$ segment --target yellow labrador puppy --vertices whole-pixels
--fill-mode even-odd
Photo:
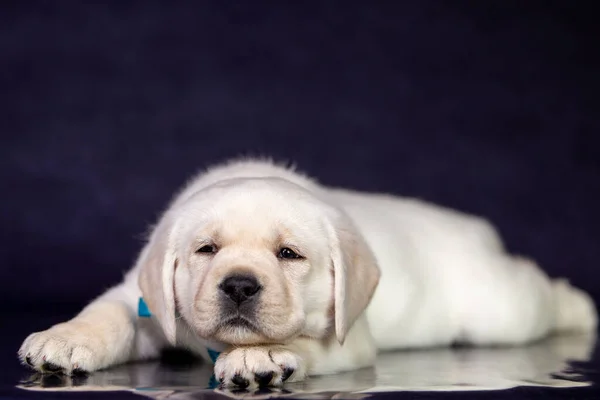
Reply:
[[[506,253],[493,227],[485,220],[414,200],[378,194],[368,194],[324,187],[293,170],[263,160],[242,160],[215,167],[194,178],[174,199],[153,230],[136,263],[123,282],[103,294],[71,320],[27,337],[19,352],[22,361],[39,370],[61,370],[68,374],[101,369],[123,362],[155,357],[164,346],[183,346],[214,363],[215,376],[224,386],[257,387],[302,380],[309,375],[325,374],[371,366],[379,350],[447,345],[458,342],[480,345],[507,345],[527,343],[555,331],[596,329],[597,315],[591,297],[562,280],[551,280],[532,261]]]

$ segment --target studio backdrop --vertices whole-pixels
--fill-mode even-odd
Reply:
[[[121,278],[136,257],[145,234],[180,185],[201,168],[240,155],[264,155],[291,162],[325,184],[416,197],[485,217],[498,227],[511,251],[530,255],[553,276],[566,276],[600,300],[600,170],[598,94],[598,60],[591,11],[563,2],[415,2],[199,2],[126,2],[14,2],[3,6],[0,15],[0,94],[1,106],[0,187],[0,303],[6,312],[28,311],[73,312]]]

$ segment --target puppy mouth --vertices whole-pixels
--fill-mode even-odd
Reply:
[[[217,330],[223,330],[240,329],[240,328],[248,330],[254,333],[258,333],[261,331],[256,324],[252,321],[246,317],[242,315],[236,315],[223,319],[219,324]]]

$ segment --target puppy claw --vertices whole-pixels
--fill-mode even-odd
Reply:
[[[25,358],[25,363],[29,366],[33,368],[34,366],[34,365],[31,358],[30,354],[27,354]]]
[[[54,364],[50,362],[45,362],[42,366],[42,370],[43,372],[54,373],[59,373],[63,371],[63,369],[61,366]]]
[[[287,367],[283,367],[282,380],[282,382],[284,382],[288,380],[292,375],[295,371],[295,369],[293,368]]]
[[[271,372],[265,372],[255,373],[254,378],[255,376],[255,380],[259,387],[264,387],[269,385],[273,379],[274,375],[274,372],[270,371]]]
[[[72,372],[72,374],[73,376],[84,377],[90,374],[89,373],[89,372],[85,370],[78,367],[74,366]]]
[[[233,384],[241,388],[247,388],[249,385],[249,381],[238,374],[237,374],[233,376],[232,381]]]

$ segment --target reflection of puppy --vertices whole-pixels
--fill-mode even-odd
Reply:
[[[21,359],[37,369],[61,369],[68,373],[95,370],[130,360],[154,357],[165,345],[178,344],[209,358],[208,348],[222,352],[215,364],[216,377],[226,386],[263,386],[304,379],[307,374],[322,374],[372,366],[377,349],[446,345],[458,341],[476,344],[517,344],[536,339],[554,330],[590,330],[596,326],[596,312],[589,296],[561,281],[551,281],[533,262],[506,254],[493,228],[486,221],[414,200],[326,188],[290,170],[263,161],[240,161],[210,170],[193,180],[174,200],[155,227],[136,264],[122,283],[95,300],[72,320],[27,337],[20,351]],[[136,306],[142,294],[155,317],[149,321],[136,319]]]

